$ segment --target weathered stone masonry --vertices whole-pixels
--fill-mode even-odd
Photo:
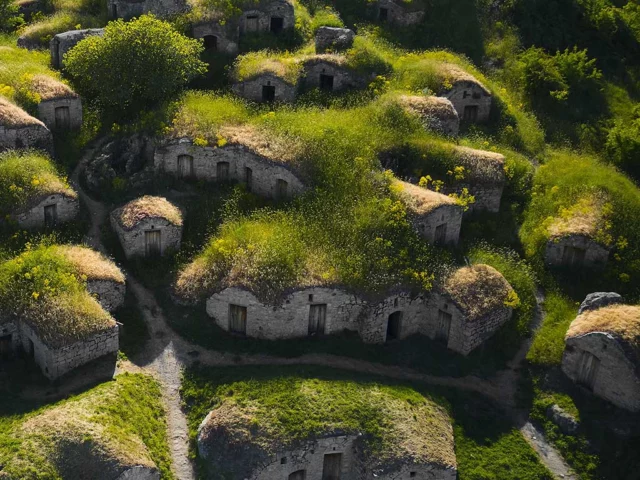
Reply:
[[[45,216],[45,208],[55,205],[56,217],[56,223],[66,223],[75,219],[79,212],[79,202],[77,198],[65,194],[57,193],[58,194],[48,195],[44,199],[38,200],[36,204],[20,212],[16,212],[13,216],[20,227],[26,229],[42,228],[46,226]]]

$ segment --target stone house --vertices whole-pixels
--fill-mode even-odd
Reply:
[[[166,199],[161,197],[143,196],[128,203],[112,212],[110,217],[111,225],[118,237],[127,259],[137,256],[146,257],[161,256],[180,249],[183,221],[181,211]]]
[[[555,219],[548,229],[550,235],[545,248],[545,265],[575,269],[586,268],[601,269],[605,267],[609,256],[609,247],[597,240],[599,230],[604,222],[603,208],[606,202],[606,196],[601,194],[598,198],[592,197],[585,197],[577,202],[574,209],[570,209],[564,214]]]
[[[264,71],[242,80],[237,80],[232,83],[232,91],[237,95],[251,101],[261,103],[269,103],[273,102],[284,103],[291,103],[295,101],[297,94],[298,87],[297,83],[292,83],[285,78],[274,72]]]
[[[31,116],[19,107],[0,96],[0,151],[12,149],[23,149],[32,148],[44,150],[48,152],[53,152],[53,139],[50,131],[43,122]]]
[[[381,298],[368,298],[367,309],[361,321],[359,334],[363,342],[367,343],[378,344],[393,342],[400,340],[421,332],[422,321],[426,313],[425,295],[417,295],[409,289],[398,287]]]
[[[323,91],[332,92],[342,91],[347,89],[364,88],[366,85],[366,81],[348,66],[346,56],[335,54],[318,54],[320,55],[309,56],[303,60],[303,72],[302,83],[306,89],[313,89],[317,88]]]
[[[50,42],[50,54],[52,67],[58,69],[62,69],[65,54],[74,47],[82,40],[91,36],[103,36],[105,30],[101,28],[99,29],[92,29],[74,30],[61,33],[54,35]]]
[[[263,135],[259,130],[246,127],[228,127],[220,130],[221,138],[225,139],[226,144],[221,147],[196,146],[190,139],[184,138],[171,141],[157,148],[154,157],[155,170],[186,179],[194,179],[212,181],[236,181],[244,184],[249,191],[261,196],[277,199],[287,198],[301,194],[306,189],[305,178],[295,165],[295,149],[285,144],[279,145],[276,138]]]
[[[460,268],[447,278],[441,287],[433,291],[428,300],[427,314],[423,320],[422,333],[437,341],[441,342],[450,349],[463,355],[467,355],[495,334],[499,328],[511,318],[513,310],[509,305],[516,297],[512,287],[500,273],[491,266],[479,264],[473,266]]]
[[[217,52],[229,55],[234,55],[238,53],[239,29],[237,22],[227,21],[221,23],[221,19],[213,18],[200,21],[194,24],[192,28],[192,34],[194,38],[203,39],[205,50],[208,52]]]
[[[80,209],[77,193],[69,187],[61,183],[60,185],[52,184],[47,190],[35,195],[24,204],[10,214],[11,218],[16,221],[19,227],[25,229],[52,228],[58,225],[72,221],[77,217]]]
[[[30,88],[32,92],[37,94],[40,99],[37,107],[38,111],[37,116],[51,131],[58,131],[74,129],[79,129],[82,124],[82,103],[79,95],[72,90],[65,84],[51,77],[44,75],[35,75],[31,82]]]
[[[458,113],[461,122],[466,123],[480,123],[488,121],[491,109],[492,101],[492,94],[484,85],[473,76],[458,66],[453,64],[446,64],[441,66],[441,72],[444,76],[446,80],[445,84],[439,93],[439,96],[447,98],[453,105]]]
[[[448,136],[457,136],[459,132],[460,119],[458,114],[452,103],[447,99],[442,97],[428,96],[416,96],[402,95],[399,99],[400,104],[409,112],[418,116],[423,123],[426,129],[433,130]]]
[[[292,29],[295,25],[295,15],[293,3],[289,0],[254,0],[245,2],[241,8],[243,11],[239,20],[239,24],[240,34],[246,34],[270,32],[277,34],[285,30]]]
[[[355,37],[355,33],[351,30],[346,28],[341,28],[322,26],[316,31],[315,40],[315,49],[317,54],[333,53],[350,49],[353,45]]]
[[[58,251],[72,264],[78,273],[86,278],[86,287],[88,292],[95,297],[105,310],[111,312],[116,310],[124,304],[126,288],[124,274],[113,262],[100,253],[87,247],[66,245],[57,247]]]
[[[181,13],[187,11],[187,2],[184,0],[108,0],[108,17],[112,20],[121,18],[125,20],[130,20],[141,15],[150,13],[160,17],[165,17]]]
[[[640,411],[640,346],[639,342],[640,306],[616,304],[592,310],[584,311],[572,322],[565,337],[565,347],[561,367],[563,372],[573,381],[600,397],[621,408],[635,412]]]
[[[466,147],[455,147],[453,163],[457,166],[465,167],[464,178],[453,185],[445,185],[442,190],[446,194],[461,192],[463,188],[467,188],[470,194],[475,197],[475,202],[469,205],[469,211],[487,211],[496,214],[500,209],[501,199],[506,183],[506,176],[504,168],[506,160],[504,156],[498,153],[473,149]]]
[[[404,27],[415,25],[419,23],[424,19],[425,13],[425,6],[423,0],[377,0],[374,4],[375,12],[375,16],[378,21]]]
[[[457,245],[459,238],[463,214],[463,209],[452,197],[403,181],[395,181],[392,187],[394,191],[397,191],[407,207],[411,221],[419,234],[425,238],[428,243],[442,246],[449,245]]]

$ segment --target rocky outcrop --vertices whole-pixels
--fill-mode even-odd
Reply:
[[[352,30],[344,28],[326,27],[327,26],[318,28],[315,39],[316,53],[321,53],[341,51],[346,50],[352,47],[354,42],[355,34]]]
[[[546,414],[547,418],[553,422],[559,428],[561,432],[567,435],[575,435],[579,428],[579,423],[575,417],[564,410],[559,405],[555,404],[547,408]]]
[[[614,292],[597,292],[586,295],[587,296],[580,306],[578,313],[579,315],[586,311],[595,310],[610,305],[623,303],[623,299],[622,296]]]

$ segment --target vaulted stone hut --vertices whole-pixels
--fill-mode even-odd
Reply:
[[[551,266],[575,269],[586,268],[604,268],[608,260],[610,247],[597,240],[599,230],[603,227],[604,221],[603,209],[606,203],[606,195],[584,197],[579,200],[573,208],[566,211],[563,215],[556,218],[549,228],[550,236],[545,249],[545,263]]]
[[[452,103],[446,98],[431,96],[414,96],[404,95],[399,98],[400,104],[408,111],[418,116],[422,121],[426,129],[434,130],[448,136],[457,136],[459,132],[460,119]]]
[[[445,64],[440,66],[441,74],[445,77],[447,86],[438,95],[449,99],[458,113],[461,122],[466,123],[479,123],[486,122],[489,118],[492,102],[492,94],[485,86],[472,75],[465,71],[459,66],[452,64]]]
[[[570,326],[565,337],[565,348],[562,361],[562,371],[572,380],[595,394],[619,407],[635,412],[640,411],[640,306],[624,305],[619,304],[586,311],[576,317]]]
[[[317,29],[315,40],[315,45],[316,53],[319,54],[329,53],[347,50],[353,46],[355,34],[352,30],[345,28],[340,28],[324,26]]]
[[[240,34],[246,34],[267,32],[271,32],[277,34],[285,30],[292,29],[295,25],[295,15],[293,3],[289,0],[251,0],[245,2],[241,7],[243,11],[239,20]]]
[[[303,60],[303,83],[306,89],[311,89],[318,88],[321,90],[330,92],[358,88],[364,88],[366,85],[366,81],[348,66],[346,56],[335,54],[318,54],[320,55],[309,56]]]
[[[41,228],[52,228],[58,225],[73,221],[77,216],[79,212],[79,201],[76,192],[66,185],[62,184],[50,183],[46,189],[27,200],[23,205],[12,212],[11,216],[17,223],[20,228],[28,229]]]
[[[56,247],[60,254],[70,262],[79,274],[86,278],[87,290],[90,294],[94,295],[104,309],[111,312],[118,309],[124,303],[126,287],[124,274],[113,262],[100,253],[87,247],[66,245]]]
[[[74,47],[82,40],[91,36],[102,36],[104,33],[104,29],[100,28],[101,29],[90,29],[74,30],[61,33],[54,35],[50,42],[50,48],[51,64],[53,68],[62,69],[63,65],[63,60],[66,53]]]
[[[40,101],[38,104],[38,117],[51,131],[62,130],[79,129],[82,124],[82,105],[80,96],[65,84],[53,78],[46,75],[35,75],[31,81],[30,90],[38,95]]]
[[[187,2],[184,0],[108,0],[108,15],[111,20],[121,18],[125,20],[129,20],[135,17],[150,13],[160,17],[165,17],[183,12],[187,10]]]
[[[427,312],[427,307],[424,294],[415,294],[412,289],[399,286],[381,296],[368,297],[367,309],[361,321],[359,334],[363,342],[378,344],[393,342],[421,332],[424,319]]]
[[[422,332],[431,338],[441,342],[448,348],[464,355],[468,354],[487,340],[512,317],[512,309],[509,305],[513,304],[517,296],[509,283],[497,270],[487,265],[478,264],[458,269],[444,281],[442,286],[433,292],[428,300],[428,313],[425,317]]]
[[[268,63],[259,71],[254,74],[242,79],[233,79],[232,91],[237,95],[248,100],[261,103],[279,102],[284,103],[292,103],[297,96],[298,84],[297,78],[293,82],[285,76],[281,75],[279,71],[271,68],[272,62]]]
[[[454,161],[456,166],[461,166],[465,168],[464,178],[452,187],[447,186],[443,189],[444,193],[460,192],[464,187],[468,188],[470,194],[475,197],[475,203],[470,205],[470,210],[486,211],[495,213],[499,211],[503,192],[506,182],[506,175],[504,170],[505,162],[505,157],[498,153],[473,149],[466,147],[456,147],[454,151]]]
[[[0,96],[0,150],[34,148],[44,150],[49,152],[53,152],[53,141],[51,133],[43,122],[31,116],[19,107]]]
[[[198,454],[208,472],[206,478],[216,478],[221,470],[231,479],[271,480],[336,479],[378,478],[384,480],[411,478],[454,480],[458,474],[451,420],[446,409],[430,398],[414,392],[414,402],[407,402],[405,389],[402,395],[394,394],[393,387],[383,387],[375,384],[280,376],[277,382],[268,379],[253,380],[251,401],[240,400],[242,385],[230,384],[224,390],[229,393],[215,402],[216,406],[201,423],[197,437]],[[290,428],[281,423],[280,409],[304,412],[312,427],[301,432],[289,433]],[[361,402],[363,410],[381,412],[366,424],[349,414],[355,402]],[[293,395],[291,402],[273,403],[273,395]]]
[[[277,137],[267,135],[259,129],[246,126],[229,126],[221,128],[219,135],[226,143],[221,147],[209,147],[197,146],[188,138],[170,140],[157,148],[154,157],[154,163],[156,170],[187,179],[195,179],[213,181],[237,181],[246,185],[248,190],[262,196],[279,199],[300,195],[306,188],[306,178],[296,166],[296,147],[286,142],[279,142]]]
[[[463,208],[457,204],[456,200],[446,195],[403,181],[395,181],[393,187],[398,193],[407,207],[412,222],[417,231],[431,244],[443,246],[448,245],[454,245],[458,244],[463,214]]]
[[[161,197],[143,196],[128,203],[112,212],[110,218],[112,227],[118,236],[122,247],[127,258],[131,258],[136,256],[151,257],[164,255],[172,251],[177,251],[180,247],[183,222],[181,211],[166,199]]]
[[[400,26],[410,26],[420,23],[424,19],[425,13],[425,3],[421,0],[377,0],[374,5],[376,18],[381,22],[388,23]]]
[[[215,17],[204,19],[194,24],[192,30],[193,37],[203,39],[205,50],[208,52],[217,52],[229,55],[234,55],[238,53],[239,31],[239,26],[237,21],[226,21],[220,18]]]

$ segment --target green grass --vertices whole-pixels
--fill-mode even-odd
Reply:
[[[161,473],[163,479],[171,479],[169,449],[166,436],[166,422],[164,409],[162,405],[159,385],[156,380],[146,375],[125,373],[110,381],[69,399],[38,408],[16,397],[4,397],[0,405],[3,414],[0,418],[0,460],[3,466],[3,473],[11,478],[41,479],[69,478],[79,473],[65,470],[78,461],[73,461],[74,449],[76,455],[99,454],[101,449],[108,445],[112,455],[137,455],[136,449],[141,449],[155,462]],[[23,425],[30,424],[37,426],[41,424],[50,426],[39,430],[23,430]],[[79,439],[75,426],[78,422],[85,428],[92,427],[91,431],[86,430]],[[82,465],[84,473],[99,466],[88,462]],[[67,455],[66,461],[58,462],[57,455]],[[65,446],[65,439],[70,443]]]
[[[142,352],[146,343],[151,338],[148,329],[143,317],[143,314],[136,302],[133,293],[128,289],[126,295],[124,304],[117,310],[113,312],[113,316],[118,322],[122,324],[119,328],[119,350],[123,353],[130,359],[135,357],[138,353]]]
[[[71,30],[104,27],[106,23],[106,7],[105,12],[99,15],[94,15],[87,13],[70,10],[60,10],[33,23],[27,25],[20,33],[37,46],[43,48],[48,47],[50,41],[56,34]]]

